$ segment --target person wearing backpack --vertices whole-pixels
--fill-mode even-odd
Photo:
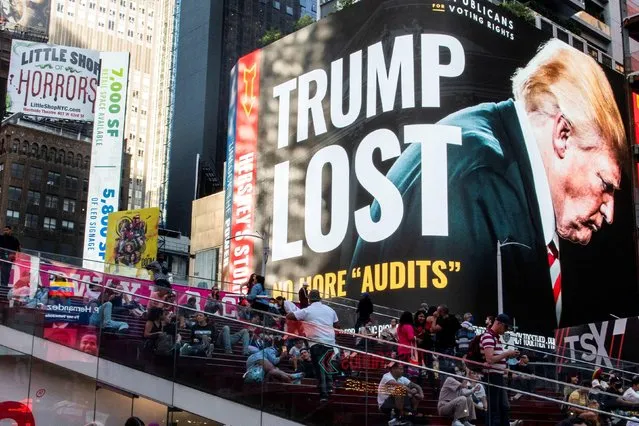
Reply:
[[[488,426],[510,426],[509,417],[510,407],[507,392],[504,388],[505,384],[504,374],[507,372],[507,366],[506,359],[519,356],[519,351],[515,350],[504,350],[501,338],[511,324],[511,321],[508,315],[502,313],[497,316],[492,326],[481,335],[479,343],[481,352],[483,356],[485,364],[483,371],[489,385],[488,390]]]

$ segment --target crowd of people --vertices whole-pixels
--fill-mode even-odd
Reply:
[[[237,317],[244,324],[232,330],[228,324],[217,325],[224,308],[218,287],[212,287],[202,312],[193,296],[180,306],[176,306],[176,295],[167,279],[161,260],[150,267],[156,275],[154,289],[145,304],[133,299],[117,285],[91,288],[84,297],[90,309],[89,324],[111,333],[128,333],[128,318],[144,321],[144,351],[155,357],[212,357],[216,350],[231,354],[236,347],[246,358],[244,381],[249,384],[262,382],[299,383],[304,378],[315,379],[321,404],[327,402],[334,390],[334,376],[322,363],[327,358],[335,360],[335,365],[340,365],[340,359],[357,354],[337,350],[335,330],[341,328],[336,311],[328,304],[322,302],[320,292],[304,286],[299,291],[299,302],[295,303],[281,296],[274,298],[267,296],[264,277],[253,273],[246,285],[245,296],[239,300]],[[536,383],[528,355],[506,346],[502,337],[511,325],[510,318],[504,314],[487,317],[481,327],[476,326],[473,314],[453,315],[445,304],[430,308],[424,304],[415,312],[403,312],[399,318],[391,318],[389,326],[372,332],[374,306],[370,295],[364,293],[355,311],[356,349],[367,335],[388,343],[384,356],[397,360],[386,365],[388,370],[379,381],[377,398],[380,411],[388,416],[389,425],[406,425],[419,416],[419,403],[424,397],[423,385],[427,383],[438,392],[437,410],[440,416],[449,418],[454,426],[471,426],[475,420],[498,426],[514,426],[520,422],[509,418],[510,402],[535,391]],[[572,375],[564,393],[566,417],[593,426],[607,424],[608,418],[595,410],[602,410],[627,415],[639,413],[639,377],[633,378],[630,386],[623,390],[619,377],[599,371],[589,380],[583,381],[576,375]],[[65,303],[64,283],[60,282],[46,289],[39,286],[34,295],[21,299],[24,306],[39,308],[51,303]],[[80,342],[81,350],[97,355],[97,337],[85,333]]]

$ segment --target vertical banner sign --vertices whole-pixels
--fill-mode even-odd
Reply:
[[[229,246],[229,256],[228,275],[224,280],[232,282],[232,291],[237,293],[253,271],[255,238],[243,236],[255,233],[256,168],[257,160],[257,138],[259,111],[259,67],[260,51],[258,50],[240,59],[237,66],[237,96],[235,117],[236,121],[236,140],[232,180],[233,179]]]
[[[224,231],[223,256],[222,265],[222,275],[225,281],[228,279],[230,251],[233,190],[234,162],[235,155],[236,117],[237,91],[237,64],[231,70],[230,78],[231,80],[229,111],[228,116],[227,159],[225,166],[224,182],[225,188]]]
[[[160,214],[159,208],[146,208],[142,209],[113,212],[108,217],[108,226],[106,247],[105,272],[132,277],[148,278],[148,273],[144,268],[156,259],[158,248],[159,222]]]
[[[101,73],[94,125],[86,216],[86,228],[83,255],[85,268],[103,271],[105,258],[109,214],[118,210],[122,160],[122,156],[129,63],[129,53],[121,52],[102,52],[100,56],[101,62]]]

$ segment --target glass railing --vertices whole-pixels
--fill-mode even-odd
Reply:
[[[81,291],[91,297],[91,286],[120,283],[124,290],[131,290],[135,296],[151,296],[153,282],[146,279],[123,277],[111,274],[98,273],[78,266],[68,265],[42,255],[36,256],[16,252],[16,261],[13,267],[13,278],[19,280],[27,276],[37,275],[41,283],[47,287],[54,273],[65,276],[81,287]],[[568,377],[573,369],[579,371],[590,369],[590,374],[580,374],[580,378],[589,378],[599,366],[604,368],[605,376],[612,372],[627,383],[635,374],[639,374],[639,364],[608,357],[605,360],[601,357],[593,359],[593,354],[566,347],[539,349],[522,344],[508,332],[505,341],[508,347],[516,348],[528,357],[531,364],[541,363],[539,365],[556,364],[556,368],[542,374],[547,377],[553,377],[560,380]],[[180,305],[194,304],[192,306],[210,313],[223,309],[222,315],[234,316],[237,311],[237,307],[247,302],[242,294],[227,292],[223,290],[210,291],[206,289],[174,284],[172,288],[172,296],[168,301]],[[336,311],[343,329],[354,332],[354,327],[357,320],[356,301],[351,299],[340,298],[322,301]],[[380,312],[379,306],[375,304],[375,311],[371,316],[372,323],[369,330],[375,337],[381,337],[393,319],[397,320],[400,315],[399,311],[388,308],[387,312],[394,312],[396,316]],[[78,280],[84,280],[93,283],[88,286],[80,285]],[[38,265],[39,273],[34,273],[34,265]],[[477,333],[483,332],[483,328],[476,328]],[[295,294],[289,300],[290,300],[295,300]],[[430,349],[437,347],[429,345]],[[275,311],[282,309],[276,307]]]
[[[383,376],[389,371],[406,376],[419,387],[403,396],[399,402],[420,403],[409,409],[432,424],[447,424],[453,420],[439,396],[449,402],[450,394],[440,394],[440,389],[454,387],[461,397],[481,383],[495,400],[504,397],[510,405],[510,419],[539,424],[555,424],[577,409],[585,416],[628,420],[635,407],[620,400],[619,395],[573,386],[571,390],[583,389],[573,403],[564,400],[562,389],[564,382],[553,375],[544,375],[534,367],[532,374],[522,371],[490,374],[491,368],[448,354],[438,353],[309,323],[288,319],[275,312],[266,312],[220,300],[220,309],[213,315],[191,307],[180,306],[170,301],[171,290],[155,289],[154,295],[146,296],[127,290],[115,283],[105,285],[81,280],[67,281],[57,276],[46,287],[28,286],[29,291],[20,291],[19,280],[12,282],[11,292],[0,292],[2,325],[141,371],[271,414],[309,425],[341,424],[386,425],[393,408],[403,412],[403,405],[390,406],[385,414],[378,405],[390,392],[387,386],[379,386]],[[478,415],[489,415],[479,408],[480,396],[474,403],[469,393],[464,400],[476,408]],[[51,271],[41,268],[30,272],[27,282]],[[464,376],[468,366],[473,366],[486,374]],[[393,371],[389,363],[402,364]],[[550,361],[549,371],[558,365]],[[15,267],[23,267],[17,258]]]

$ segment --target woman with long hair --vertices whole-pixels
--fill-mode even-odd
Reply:
[[[398,341],[399,345],[397,351],[399,360],[409,362],[411,357],[411,351],[410,346],[414,343],[415,339],[413,316],[410,312],[406,311],[400,316],[397,332]]]

